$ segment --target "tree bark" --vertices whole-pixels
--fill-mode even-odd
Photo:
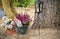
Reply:
[[[55,27],[59,28],[60,24],[60,6],[59,8],[60,4],[60,0],[40,0],[44,3],[43,6],[43,12],[39,14],[39,17],[37,17],[38,15],[36,13],[35,18],[36,19],[33,24],[33,28],[57,28]]]

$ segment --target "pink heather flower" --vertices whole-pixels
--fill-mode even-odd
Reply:
[[[30,20],[30,18],[28,14],[24,14],[22,17],[22,22],[26,22]]]
[[[21,20],[22,23],[25,23],[29,21],[30,23],[30,16],[27,14],[17,14],[16,17],[17,19]]]
[[[18,14],[16,16],[17,19],[21,20],[22,19],[22,15]]]

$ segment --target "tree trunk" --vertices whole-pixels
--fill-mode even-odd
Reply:
[[[49,28],[47,27],[51,28],[55,28],[55,27],[59,28],[60,24],[59,20],[60,22],[60,9],[59,5],[60,7],[59,3],[60,5],[60,0],[40,0],[44,3],[43,8],[43,12],[39,14],[39,18],[37,14],[35,15],[35,19],[37,20],[34,21],[33,28]]]
[[[2,4],[7,17],[9,18],[13,18],[17,12],[16,11],[13,5],[14,1],[13,3],[13,0],[2,0]]]

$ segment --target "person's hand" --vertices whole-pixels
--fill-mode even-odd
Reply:
[[[17,19],[14,15],[13,21],[16,22]]]

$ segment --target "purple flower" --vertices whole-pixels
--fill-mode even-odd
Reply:
[[[24,25],[26,22],[30,22],[30,16],[27,14],[17,14],[16,17],[17,19],[21,20],[21,21]]]
[[[16,16],[17,19],[21,20],[22,15],[18,14]]]
[[[29,21],[30,18],[28,14],[24,14],[22,17],[22,22],[26,22]]]

